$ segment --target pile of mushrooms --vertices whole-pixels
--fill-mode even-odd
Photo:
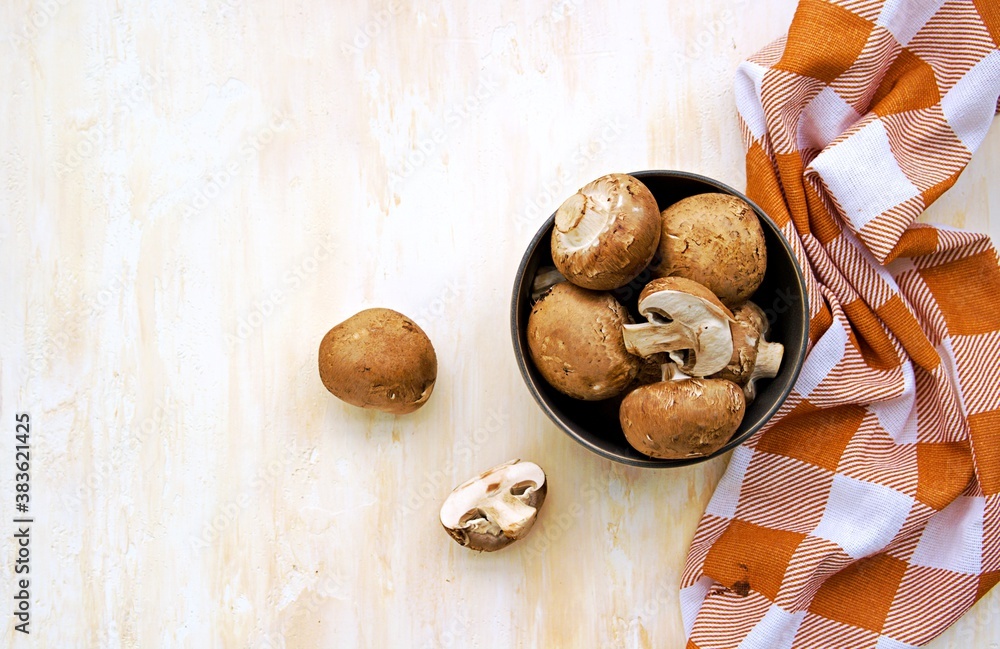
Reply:
[[[660,211],[652,194],[636,177],[611,173],[584,186],[557,209],[551,243],[554,267],[540,269],[531,292],[534,302],[527,326],[528,347],[536,369],[553,388],[573,398],[592,401],[623,397],[618,414],[627,441],[640,452],[655,458],[680,459],[711,454],[726,444],[741,425],[747,403],[755,398],[757,380],[776,377],[783,354],[782,344],[767,341],[769,322],[762,310],[749,300],[764,279],[767,256],[763,231],[751,207],[738,197],[717,193],[701,194],[682,199]],[[646,321],[636,324],[628,310],[609,292],[633,282],[645,271],[650,278],[639,296],[638,313]]]

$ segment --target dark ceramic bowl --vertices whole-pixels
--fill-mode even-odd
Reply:
[[[768,259],[766,275],[760,287],[751,299],[767,313],[772,326],[769,340],[782,343],[785,349],[780,371],[775,379],[759,381],[756,399],[747,406],[742,424],[727,444],[711,455],[680,460],[654,459],[639,452],[628,444],[617,417],[620,398],[594,402],[580,401],[561,394],[544,381],[531,360],[526,337],[527,320],[531,310],[531,286],[539,267],[551,266],[550,241],[554,215],[549,218],[530,243],[517,271],[511,304],[511,330],[515,354],[523,377],[535,400],[550,419],[572,438],[599,455],[628,465],[660,468],[681,466],[701,462],[729,451],[749,438],[771,418],[790,392],[802,367],[808,340],[808,303],[803,275],[787,242],[777,227],[760,208],[741,193],[717,181],[696,174],[673,171],[643,171],[630,174],[643,182],[655,197],[661,210],[685,197],[710,192],[719,192],[738,196],[752,206],[762,225],[767,247]],[[638,294],[651,277],[648,270],[627,286],[612,292],[630,311],[636,323],[644,321],[637,312]]]

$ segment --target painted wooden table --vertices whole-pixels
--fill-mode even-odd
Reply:
[[[657,168],[692,170],[742,188],[745,176],[731,82],[737,62],[786,30],[795,2],[625,2],[607,8],[584,2],[407,3],[233,0],[168,1],[12,0],[0,8],[2,122],[0,368],[0,509],[6,522],[14,513],[14,417],[20,411],[31,417],[30,637],[15,632],[16,617],[4,612],[2,645],[16,647],[683,647],[677,590],[687,545],[727,459],[669,472],[626,468],[595,457],[557,430],[536,407],[518,374],[507,331],[509,294],[521,252],[542,220],[576,187],[605,172]],[[317,378],[316,348],[327,328],[362,308],[377,305],[399,309],[421,322],[437,347],[441,374],[432,400],[415,415],[398,418],[352,408],[329,396]],[[535,460],[549,472],[549,500],[531,537],[497,555],[474,555],[448,539],[436,520],[439,504],[453,486],[481,470],[514,457]],[[932,208],[925,218],[1000,235],[1000,128],[994,128],[956,187]],[[938,649],[1000,646],[1000,592],[995,592],[931,646]],[[0,524],[0,610],[15,610],[15,525]]]

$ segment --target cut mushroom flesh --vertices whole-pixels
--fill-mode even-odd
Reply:
[[[476,550],[494,551],[501,548],[525,536],[532,526],[545,497],[546,489],[545,474],[539,466],[533,463],[514,460],[493,468],[455,488],[445,501],[440,512],[440,521],[451,537],[461,545]]]
[[[734,343],[733,357],[728,365],[714,376],[729,380],[741,385],[748,403],[756,397],[756,380],[764,378],[774,378],[779,371],[784,349],[782,344],[767,341],[766,337],[770,329],[770,324],[766,316],[759,306],[748,301],[735,312],[732,328]]]
[[[668,352],[672,360],[692,376],[703,377],[722,370],[730,361],[734,350],[731,326],[732,319],[723,309],[703,298],[681,290],[661,290],[648,295],[639,301],[639,312],[648,319],[647,323],[624,326],[624,339],[628,352],[645,357],[657,353]]]
[[[762,336],[758,349],[756,364],[743,388],[748,401],[753,400],[756,394],[756,380],[763,378],[773,378],[777,376],[783,355],[784,348],[782,344],[765,341]]]

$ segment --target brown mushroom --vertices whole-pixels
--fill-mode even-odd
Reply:
[[[319,373],[324,386],[336,397],[354,406],[375,409],[394,414],[407,414],[420,408],[431,395],[436,381],[437,359],[432,343],[422,329],[406,316],[390,309],[376,308],[362,311],[332,328],[324,337],[319,348]]]
[[[489,552],[503,548],[528,534],[544,501],[547,492],[546,477],[541,468],[533,463],[514,460],[493,468],[455,488],[447,498],[440,511],[440,522],[451,537],[461,545],[470,549]]]
[[[745,395],[735,383],[721,379],[684,378],[677,380],[668,380],[635,389],[624,398],[619,412],[621,426],[629,443],[638,451],[654,458],[681,459],[710,455],[726,444],[739,427],[745,411]]]
[[[645,287],[640,296],[638,305],[640,313],[648,319],[647,323],[623,326],[623,337],[626,347],[631,353],[645,357],[668,351],[672,360],[679,364],[685,373],[699,377],[711,375],[725,368],[733,356],[732,313],[705,287],[692,280],[678,277],[656,279]]]
[[[551,251],[555,266],[571,283],[593,290],[611,290],[627,284],[648,266],[656,251],[661,229],[657,203],[651,192],[637,178],[624,174],[610,174],[586,184],[557,209],[551,241]]]
[[[748,402],[755,398],[756,381],[761,378],[772,378],[777,376],[783,355],[783,345],[765,340],[770,328],[768,319],[758,305],[748,301],[734,311],[733,333],[734,349],[730,363],[712,377],[729,380],[741,386]]]
[[[527,338],[530,355],[538,371],[547,382],[562,393],[577,399],[593,401],[609,398],[620,393],[635,379],[641,361],[626,350],[622,334],[622,325],[632,322],[627,310],[609,294],[590,291],[565,281],[555,285],[534,304],[527,325]]]
[[[706,193],[684,198],[662,211],[662,231],[658,248],[661,262],[655,271],[658,276],[676,276],[691,279],[705,286],[730,308],[737,306],[750,297],[758,289],[766,270],[767,254],[763,232],[759,220],[750,205],[736,196],[718,193]]]

